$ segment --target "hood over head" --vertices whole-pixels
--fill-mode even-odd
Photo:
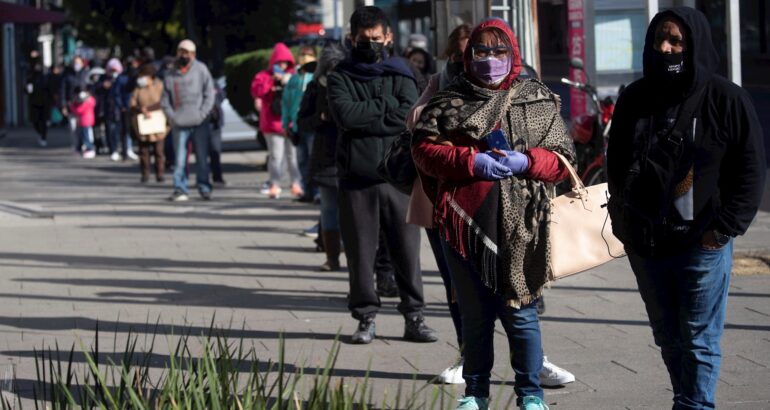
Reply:
[[[320,78],[327,76],[334,68],[337,64],[346,58],[346,53],[344,47],[338,43],[330,43],[323,48],[318,59],[316,69],[313,77]]]
[[[296,65],[294,57],[290,49],[284,44],[284,43],[280,42],[275,44],[273,51],[269,60],[267,70],[271,71],[274,64],[282,61],[286,61],[289,65],[286,71],[292,73]]]
[[[653,78],[655,70],[653,66],[654,57],[652,53],[659,53],[654,49],[656,29],[660,22],[668,18],[672,18],[682,26],[686,48],[684,52],[684,61],[686,74],[685,79],[684,95],[689,96],[705,85],[714,74],[719,63],[719,56],[713,44],[711,34],[711,28],[705,15],[701,12],[695,9],[687,7],[676,7],[657,13],[650,23],[646,35],[643,56],[643,66],[645,78]]]
[[[118,58],[111,58],[107,63],[106,68],[115,72],[119,74],[123,71],[123,66]]]
[[[508,76],[501,82],[500,89],[508,89],[513,81],[517,78],[522,68],[522,64],[520,51],[517,39],[509,25],[503,20],[496,17],[486,19],[474,28],[469,38],[472,39],[478,35],[478,33],[486,29],[494,28],[503,32],[508,39],[512,49],[511,70]],[[473,57],[472,45],[470,40],[464,52],[463,57],[465,73],[470,79],[471,68]]]

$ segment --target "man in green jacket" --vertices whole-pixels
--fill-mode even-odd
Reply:
[[[352,337],[352,343],[369,344],[375,336],[374,320],[380,305],[374,282],[374,267],[380,227],[385,227],[386,245],[390,253],[395,270],[401,300],[397,309],[406,319],[404,339],[417,342],[432,342],[437,340],[436,332],[426,325],[422,314],[424,299],[419,260],[420,234],[418,226],[406,224],[405,219],[409,198],[382,179],[376,171],[386,149],[396,137],[405,130],[405,116],[418,97],[418,92],[412,72],[402,58],[389,56],[387,49],[393,41],[388,19],[378,7],[367,6],[356,10],[350,18],[350,58],[340,63],[328,77],[328,100],[331,113],[340,131],[337,147],[337,164],[339,180],[339,204],[340,228],[348,262],[350,291],[348,307],[359,325]]]

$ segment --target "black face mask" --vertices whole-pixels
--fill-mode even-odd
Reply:
[[[366,41],[358,41],[352,49],[352,55],[355,60],[364,63],[376,63],[382,60],[384,56],[384,50],[385,48],[384,43],[380,42]]]
[[[181,68],[186,67],[187,67],[190,62],[190,58],[186,57],[178,57],[176,63],[177,67]]]
[[[656,78],[668,84],[683,81],[685,72],[684,57],[684,53],[670,54],[666,54],[656,51],[652,53],[653,60],[654,74]]]

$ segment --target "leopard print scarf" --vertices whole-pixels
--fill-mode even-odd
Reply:
[[[516,307],[530,303],[540,295],[549,275],[550,246],[548,241],[550,208],[549,192],[551,187],[540,181],[515,176],[495,182],[483,202],[469,197],[479,192],[460,185],[452,192],[448,202],[452,214],[438,221],[446,240],[466,258],[473,261],[484,283],[507,300],[509,305]],[[572,141],[559,114],[559,98],[538,80],[516,80],[508,90],[490,90],[476,86],[463,76],[458,76],[447,88],[437,93],[425,108],[415,130],[415,139],[435,136],[453,143],[453,136],[464,135],[479,140],[498,127],[504,130],[513,149],[522,152],[530,148],[539,147],[560,153],[572,161],[575,155]],[[490,184],[486,180],[471,184]]]

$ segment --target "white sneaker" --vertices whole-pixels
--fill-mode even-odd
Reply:
[[[110,156],[110,160],[114,162],[119,162],[121,159],[121,155],[117,152],[113,152]]]
[[[47,141],[41,138],[39,138],[38,141],[38,145],[41,147],[47,147]]]
[[[462,376],[464,360],[461,356],[455,364],[449,367],[442,371],[438,377],[438,382],[445,384],[461,384],[465,382]]]
[[[82,157],[85,159],[91,159],[95,158],[96,155],[94,150],[87,150],[83,152]]]
[[[132,160],[135,161],[136,161],[139,159],[137,155],[132,151],[134,150],[127,150],[127,157]]]
[[[270,193],[270,188],[271,190],[272,185],[270,181],[266,181],[261,185],[260,190],[259,190],[261,194],[266,195]]]
[[[540,381],[540,385],[548,387],[555,387],[574,382],[576,377],[568,371],[555,365],[547,360],[547,356],[543,356],[543,367],[539,373]]]

